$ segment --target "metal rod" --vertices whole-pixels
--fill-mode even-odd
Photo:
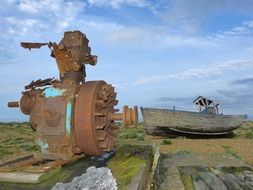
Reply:
[[[19,107],[19,102],[18,101],[14,101],[12,102],[8,102],[8,107]]]
[[[123,120],[123,114],[122,113],[118,113],[116,114],[109,114],[107,117],[108,119],[112,121],[115,120]]]

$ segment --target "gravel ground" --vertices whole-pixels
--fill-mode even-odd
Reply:
[[[161,153],[174,153],[180,151],[188,151],[196,153],[210,154],[221,153],[226,153],[231,154],[236,157],[240,158],[245,161],[249,164],[253,164],[253,140],[247,139],[171,139],[169,140],[173,143],[169,145],[162,145],[161,148]]]

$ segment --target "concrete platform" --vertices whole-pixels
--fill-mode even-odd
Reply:
[[[156,170],[155,181],[155,185],[157,190],[175,190],[173,189],[182,190],[203,190],[201,189],[208,190],[253,190],[253,171],[252,167],[241,160],[230,155],[222,154],[205,155],[203,154],[196,154],[184,151],[182,151],[174,154],[161,154],[158,163]]]
[[[6,175],[5,176],[3,172],[0,176],[2,176],[2,180],[7,181],[8,179],[8,182],[0,182],[0,190],[35,190],[33,189],[40,190],[46,190],[50,189],[58,182],[70,182],[74,177],[82,175],[86,170],[86,169],[91,166],[100,167],[105,165],[104,160],[98,160],[97,158],[87,157],[89,156],[82,158],[81,159],[70,164],[66,164],[66,165],[60,168],[55,169],[48,172],[42,173],[19,172],[9,173],[5,173]],[[21,183],[17,181],[23,180],[23,182]]]
[[[70,164],[67,164],[60,168],[55,169],[48,172],[41,172],[35,173],[19,171],[21,172],[5,172],[0,173],[0,190],[43,190],[47,190],[52,188],[57,182],[61,182],[66,183],[71,182],[73,178],[77,176],[81,176],[90,166],[101,167],[108,167],[111,171],[113,175],[116,179],[119,189],[129,189],[133,190],[142,189],[146,189],[147,182],[149,174],[152,164],[152,146],[130,145],[123,145],[116,149],[115,156],[111,158],[107,156],[101,157],[85,157],[81,159]],[[107,163],[108,159],[110,161]]]
[[[54,169],[53,171],[45,173],[40,173],[22,172],[16,172],[4,173],[0,173],[0,180],[1,182],[18,183],[34,184],[39,183],[49,178],[54,175],[58,172],[59,172],[59,169]]]

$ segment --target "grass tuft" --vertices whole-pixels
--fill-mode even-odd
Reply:
[[[163,145],[169,145],[173,143],[169,140],[167,139],[165,139],[160,143]]]
[[[245,138],[252,139],[253,139],[253,132],[249,132],[245,134]]]
[[[179,150],[176,154],[176,155],[181,156],[186,156],[192,153],[190,151],[182,150],[180,152]]]
[[[240,159],[241,159],[239,155],[233,150],[232,151],[231,147],[224,145],[222,146],[221,146],[227,154],[229,154],[235,158]]]
[[[119,132],[117,138],[120,139],[135,139],[141,141],[143,141],[146,134],[145,135],[145,131],[141,128],[130,128],[128,129],[121,129],[117,132]]]

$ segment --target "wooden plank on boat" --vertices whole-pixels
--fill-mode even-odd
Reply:
[[[204,135],[218,135],[228,133],[234,130],[242,125],[243,121],[247,118],[246,115],[218,115],[218,116],[210,114],[198,113],[199,112],[182,111],[167,109],[143,108],[141,108],[144,120],[144,124],[148,133],[153,134],[160,128],[166,128],[183,133],[199,134]]]

